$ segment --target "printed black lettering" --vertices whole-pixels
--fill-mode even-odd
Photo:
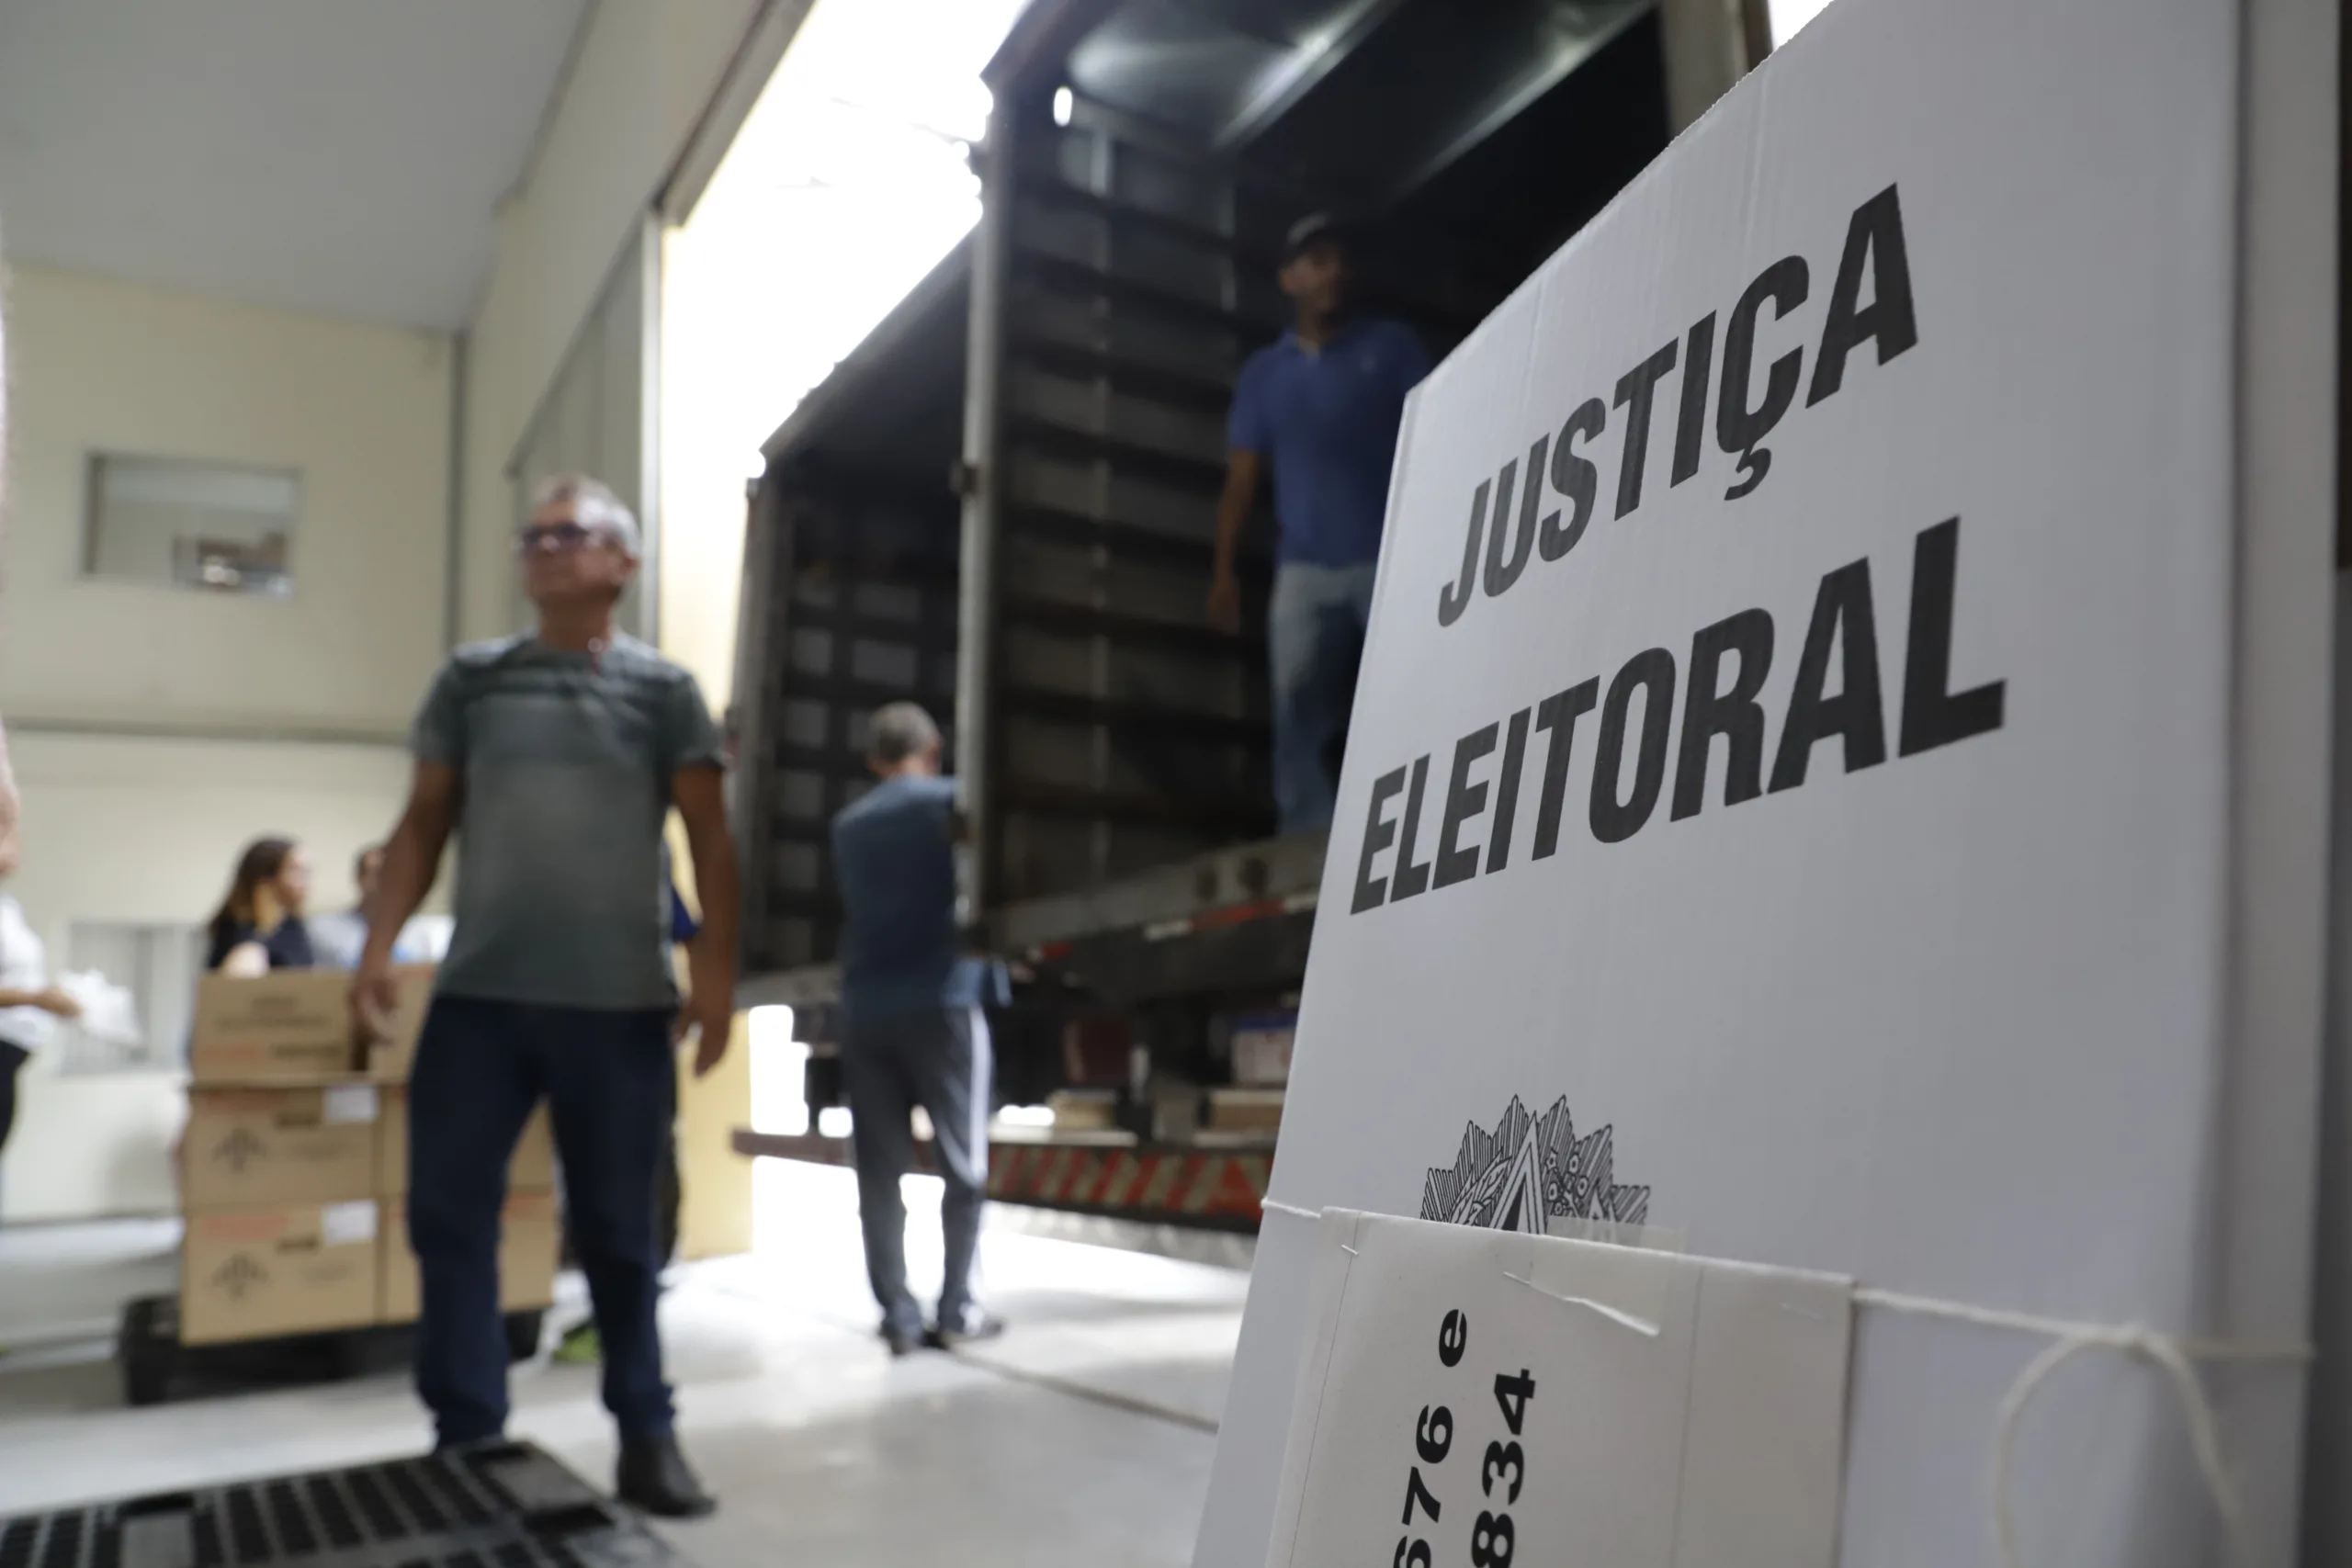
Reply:
[[[1595,706],[1599,689],[1598,679],[1589,679],[1544,700],[1535,710],[1537,728],[1551,732],[1541,791],[1532,858],[1541,860],[1556,852],[1560,830],[1564,795],[1577,720]]]
[[[1845,770],[1849,773],[1882,763],[1887,755],[1871,588],[1867,559],[1857,560],[1826,574],[1821,580],[1769,787],[1774,793],[1804,784],[1813,748],[1832,735],[1843,736]],[[1834,698],[1824,695],[1833,642],[1842,650],[1841,691]]]
[[[1521,709],[1510,716],[1505,737],[1503,759],[1497,781],[1493,819],[1489,836],[1487,872],[1490,874],[1507,868],[1515,822],[1515,816],[1532,710]]]
[[[1615,392],[1614,403],[1628,410],[1622,454],[1615,515],[1621,519],[1636,508],[1640,502],[1657,381],[1676,367],[1679,343],[1670,341],[1619,380]]]
[[[1742,479],[1724,493],[1727,500],[1740,499],[1757,488],[1769,472],[1771,454],[1758,445],[1777,424],[1794,398],[1801,375],[1802,349],[1794,349],[1770,365],[1761,402],[1752,407],[1748,403],[1758,317],[1765,302],[1771,301],[1776,321],[1804,303],[1809,292],[1809,271],[1802,257],[1789,256],[1770,265],[1751,283],[1736,306],[1727,327],[1717,419],[1717,440],[1723,450],[1736,457]]]
[[[1401,767],[1374,780],[1371,794],[1351,913],[1362,913],[1378,907],[1387,899],[1387,880],[1372,875],[1375,858],[1396,841],[1396,823],[1383,819],[1383,809],[1405,785],[1407,772]]]
[[[1716,317],[1712,311],[1690,328],[1683,366],[1679,418],[1670,486],[1678,486],[1697,474],[1704,444],[1706,413]]]
[[[1893,184],[1857,209],[1850,221],[1806,400],[1811,407],[1839,390],[1848,355],[1866,339],[1875,339],[1877,362],[1881,366],[1917,344],[1917,329],[1896,187]],[[1872,299],[1868,307],[1858,306],[1866,259],[1871,271]]]
[[[1485,564],[1484,585],[1487,596],[1498,596],[1509,590],[1522,573],[1534,547],[1545,457],[1548,451],[1549,436],[1539,436],[1529,451],[1523,495],[1508,561],[1503,560],[1504,518],[1510,508],[1515,463],[1507,464],[1498,484]]]
[[[1588,400],[1568,416],[1553,446],[1551,457],[1551,485],[1568,503],[1568,518],[1565,527],[1559,526],[1561,514],[1555,511],[1543,518],[1538,548],[1544,561],[1557,560],[1577,544],[1584,534],[1592,511],[1598,479],[1596,465],[1574,450],[1570,438],[1580,434],[1588,443],[1599,438],[1606,424],[1606,407],[1599,397]]]
[[[1769,671],[1774,642],[1774,626],[1769,613],[1758,607],[1741,612],[1700,630],[1693,638],[1671,816],[1676,820],[1697,815],[1703,806],[1712,739],[1720,734],[1728,742],[1724,804],[1736,805],[1759,795],[1765,726],[1764,709],[1756,699]],[[1738,671],[1729,691],[1718,691],[1719,666],[1726,651],[1737,655]]]
[[[1461,829],[1486,809],[1488,786],[1484,781],[1473,784],[1468,777],[1471,765],[1496,750],[1500,726],[1492,722],[1461,739],[1456,745],[1450,775],[1435,863],[1434,886],[1442,887],[1476,877],[1478,871],[1479,850],[1475,846],[1465,849],[1456,848]]]
[[[1474,495],[1459,581],[1449,587],[1442,587],[1438,616],[1441,626],[1449,626],[1458,620],[1470,603],[1478,565],[1479,547],[1491,487],[1491,481],[1480,483]]]
[[[1676,671],[1670,652],[1655,647],[1633,657],[1613,678],[1604,704],[1589,805],[1589,824],[1596,839],[1604,843],[1623,842],[1640,829],[1651,816],[1663,784],[1672,716]],[[1630,795],[1621,801],[1616,794],[1623,761],[1629,705],[1637,692],[1644,695],[1643,729],[1638,745],[1634,783]]]
[[[1916,541],[1899,747],[1901,755],[1906,757],[2001,728],[2004,721],[2005,682],[1995,681],[1959,694],[1949,693],[1959,522],[1956,517],[1921,532]]]
[[[1398,901],[1423,893],[1430,885],[1430,864],[1427,860],[1417,864],[1412,860],[1425,795],[1430,759],[1426,754],[1413,761],[1397,855],[1397,864],[1391,882],[1391,901]]]

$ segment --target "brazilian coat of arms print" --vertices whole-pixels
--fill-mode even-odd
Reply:
[[[1428,1170],[1421,1207],[1422,1219],[1544,1235],[1553,1217],[1639,1224],[1646,1222],[1650,1188],[1618,1184],[1613,1179],[1612,1126],[1603,1125],[1578,1139],[1565,1096],[1537,1118],[1514,1096],[1491,1132],[1474,1122],[1467,1125],[1453,1167]]]

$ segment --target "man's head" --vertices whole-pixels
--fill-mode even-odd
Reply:
[[[1278,279],[1283,293],[1295,302],[1302,315],[1324,321],[1338,317],[1345,308],[1351,276],[1346,233],[1329,215],[1316,213],[1295,224],[1285,237]]]
[[[373,900],[379,880],[385,854],[383,845],[371,845],[358,852],[353,864],[353,877],[360,903],[365,906]]]
[[[886,778],[907,774],[929,776],[939,773],[942,755],[942,739],[936,725],[921,706],[911,702],[896,702],[877,709],[868,721],[865,750],[868,763],[875,773]]]
[[[629,510],[609,488],[592,479],[577,474],[558,476],[542,482],[534,493],[530,519],[517,540],[526,595],[541,611],[570,610],[617,602],[638,568],[640,552],[639,527]]]

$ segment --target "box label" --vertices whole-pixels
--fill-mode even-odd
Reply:
[[[356,1123],[373,1122],[379,1118],[379,1093],[374,1085],[359,1084],[341,1086],[324,1090],[322,1117],[328,1123]]]
[[[321,1210],[321,1238],[322,1246],[344,1246],[374,1241],[378,1229],[378,1206],[372,1200],[328,1204]]]
[[[1348,1562],[1410,1564],[1608,1563],[1613,1568],[1836,1568],[1852,1283],[1836,1277],[1718,1263],[1628,1248],[1329,1211],[1317,1229],[1310,1325],[1267,1562],[1270,1568]]]

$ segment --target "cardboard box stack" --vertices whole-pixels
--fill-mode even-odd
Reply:
[[[429,965],[400,971],[401,1002],[385,1041],[364,1050],[354,1043],[345,1002],[347,976],[333,972],[290,972],[247,979],[210,976],[200,981],[190,1052],[189,1118],[181,1145],[181,1200],[187,1224],[181,1262],[181,1340],[196,1345],[413,1320],[417,1309],[416,1270],[405,1230],[407,1111],[405,1079],[432,987]],[[557,1245],[552,1141],[543,1107],[526,1130],[512,1168],[502,1250],[503,1295],[508,1311],[544,1306],[551,1300]]]

